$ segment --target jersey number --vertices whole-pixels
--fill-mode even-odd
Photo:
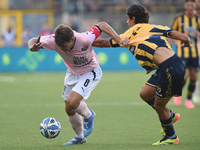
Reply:
[[[87,79],[86,80],[84,84],[85,87],[87,87],[90,81],[91,80]]]
[[[137,28],[135,32],[134,30],[132,34],[133,36],[137,35],[137,32],[136,31],[138,31],[140,28],[140,27]]]
[[[137,34],[134,30],[132,34],[134,36]]]

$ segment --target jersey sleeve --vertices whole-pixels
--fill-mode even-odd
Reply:
[[[109,41],[110,47],[120,47],[120,45],[112,38],[110,38]],[[125,33],[127,32],[123,33],[125,34],[120,34],[119,38],[120,37],[122,39],[126,37],[127,37]]]
[[[169,37],[170,39],[169,32],[173,31],[173,30],[166,26],[165,27],[165,31],[164,29],[163,34],[165,37]]]
[[[90,29],[88,32],[86,32],[91,43],[100,36],[102,31],[101,30],[96,24],[95,26],[94,26],[91,28]]]
[[[175,18],[172,23],[171,28],[174,30],[178,31],[178,18]]]
[[[55,42],[54,35],[52,34],[48,36],[40,36],[40,38],[38,38],[38,42],[41,42],[42,43],[42,47],[45,49],[48,49],[55,50],[56,45]]]
[[[120,47],[120,45],[112,38],[110,38],[109,41],[110,47]]]

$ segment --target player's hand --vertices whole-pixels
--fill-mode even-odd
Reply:
[[[180,46],[183,47],[192,47],[193,45],[189,42],[185,42],[187,43],[184,43]]]
[[[30,48],[30,51],[35,52],[40,50],[40,48],[42,48],[41,44],[43,43],[40,42],[38,43],[33,44]]]
[[[129,39],[128,38],[124,38],[120,40],[119,45],[122,47],[126,47],[128,44],[129,43]]]

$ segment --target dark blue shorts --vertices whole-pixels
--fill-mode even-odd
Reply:
[[[189,66],[191,67],[198,71],[199,69],[199,57],[193,58],[189,57],[191,58],[187,58],[181,57],[183,58],[180,58],[187,69]]]
[[[175,54],[175,55],[171,57],[163,62],[158,66],[159,68],[151,77],[147,82],[146,84],[148,85],[156,88],[156,95],[158,99],[166,99],[172,96],[178,96],[182,95],[182,83],[184,79],[185,71],[185,67],[182,62],[180,58]]]

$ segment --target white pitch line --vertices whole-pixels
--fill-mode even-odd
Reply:
[[[92,103],[88,103],[86,102],[88,106],[117,106],[121,105],[119,106],[124,105],[147,105],[143,102],[109,102],[101,103],[103,102]]]
[[[14,77],[6,76],[0,76],[0,82],[15,82],[15,78]]]
[[[1,108],[19,107],[17,108],[21,107],[64,107],[64,103],[47,103],[43,104],[37,103],[39,104],[1,104],[0,107]],[[88,103],[86,102],[88,106],[131,106],[129,105],[134,106],[140,106],[145,105],[143,106],[148,105],[144,102],[107,102],[103,103],[103,102],[92,103]],[[173,102],[169,102],[168,105],[174,105]],[[196,104],[199,105],[200,105],[200,104]]]
[[[59,82],[62,80],[52,80],[52,78],[44,77],[46,78],[29,78],[15,77],[17,78],[13,77],[5,76],[0,76],[0,82],[11,82],[15,83],[13,82],[20,83],[18,82],[31,83],[36,83],[36,82],[40,83],[43,82],[41,83],[50,82]]]

